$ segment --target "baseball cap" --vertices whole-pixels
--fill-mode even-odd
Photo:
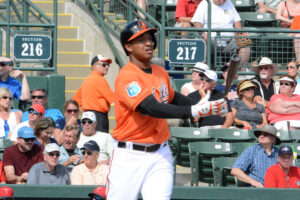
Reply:
[[[103,198],[103,200],[104,200],[106,195],[105,196],[106,192],[106,188],[102,186],[98,186],[100,187],[95,188],[93,192],[88,194],[89,197],[93,197],[91,196],[95,195],[99,197]]]
[[[21,127],[18,131],[18,137],[21,138],[26,138],[24,139],[31,138],[35,138],[34,131],[31,127],[23,126],[25,127]]]
[[[218,79],[217,76],[216,72],[212,70],[207,70],[203,72],[202,72],[206,77],[216,82],[217,82]]]
[[[287,146],[283,146],[279,148],[278,155],[280,156],[284,154],[293,155],[293,152],[291,148]]]
[[[93,65],[97,62],[99,61],[103,62],[107,62],[109,64],[113,63],[112,62],[112,60],[103,56],[99,54],[100,55],[96,55],[93,59],[92,58],[91,65]]]
[[[44,149],[44,153],[48,153],[56,151],[60,151],[59,146],[55,143],[50,143],[46,145]]]
[[[94,122],[96,122],[96,116],[93,112],[89,111],[87,111],[83,113],[81,119],[81,120],[85,119],[89,119]]]
[[[31,107],[27,110],[32,109],[33,109],[39,113],[42,113],[43,116],[45,114],[45,110],[43,105],[39,104],[35,104],[31,105]]]
[[[3,199],[8,198],[13,199],[13,189],[9,187],[8,187],[4,186],[6,187],[1,187],[0,190],[0,199]]]
[[[93,140],[89,140],[88,142],[84,143],[83,148],[82,146],[81,151],[82,149],[86,149],[91,151],[95,151],[99,152],[100,150],[100,149],[97,143]]]
[[[200,73],[201,72],[205,72],[203,71],[209,70],[209,66],[206,64],[201,62],[197,62],[192,69],[192,71],[195,71]]]

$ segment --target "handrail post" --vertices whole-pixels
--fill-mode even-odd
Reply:
[[[207,63],[210,68],[211,68],[211,0],[207,0],[208,6],[208,25],[207,40]]]
[[[161,26],[159,31],[160,35],[159,48],[159,57],[162,57],[160,58],[165,59],[165,22],[164,24],[165,20],[166,3],[166,1],[162,1],[162,9],[161,14],[162,12],[161,21]]]
[[[6,17],[7,21],[6,28],[6,57],[10,57],[10,0],[6,0]]]
[[[57,0],[54,0],[53,3],[54,4],[53,7],[53,11],[54,15],[53,18],[54,24],[55,26],[54,25],[53,35],[53,39],[52,43],[53,41],[52,58],[52,65],[54,74],[57,74]]]

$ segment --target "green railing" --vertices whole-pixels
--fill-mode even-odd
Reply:
[[[2,30],[0,35],[1,39],[0,47],[1,48],[1,56],[4,49],[8,58],[12,54],[11,51],[12,39],[16,34],[31,35],[43,35],[48,36],[52,39],[51,58],[49,61],[18,60],[15,60],[18,69],[24,70],[39,71],[52,71],[56,74],[57,52],[57,0],[53,0],[53,19],[51,19],[44,13],[33,3],[29,0],[17,0],[13,1],[9,0],[4,1],[0,2],[0,26]],[[6,42],[1,42],[4,40],[3,33],[5,33],[5,38]],[[32,67],[33,64],[37,67]]]

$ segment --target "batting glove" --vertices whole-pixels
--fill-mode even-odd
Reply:
[[[214,101],[210,101],[199,103],[191,107],[191,112],[193,117],[196,118],[213,115],[217,115],[222,116],[228,112],[227,103],[225,100],[226,99],[221,99]]]

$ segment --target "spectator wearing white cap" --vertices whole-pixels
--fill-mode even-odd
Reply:
[[[105,163],[108,164],[111,156],[113,147],[114,141],[111,135],[103,132],[97,131],[96,132],[96,127],[98,122],[96,120],[96,116],[93,112],[89,111],[82,113],[81,123],[82,129],[82,130],[79,141],[78,140],[77,146],[78,148],[82,148],[87,141],[92,140],[96,141],[100,148],[100,155],[98,159],[101,163]]]
[[[23,127],[18,130],[17,144],[6,148],[4,151],[3,160],[3,164],[7,182],[10,183],[21,184],[26,183],[28,176],[29,169],[36,163],[44,161],[42,147],[38,145],[34,144],[35,137],[34,134],[34,130],[30,127]]]
[[[97,161],[99,156],[100,148],[95,140],[90,140],[85,143],[81,149],[83,157],[83,163],[79,165],[74,167],[71,174],[71,179],[72,185],[105,185],[106,183],[106,179],[108,172],[108,165],[98,163]]]
[[[73,97],[73,100],[77,101],[77,102],[84,112],[87,111],[93,111],[96,115],[97,121],[97,125],[96,130],[108,133],[109,132],[108,113],[110,109],[110,105],[114,102],[114,94],[105,78],[104,77],[108,72],[109,67],[112,62],[112,60],[101,55],[97,55],[92,59],[91,64],[91,70],[92,70],[90,74],[83,83],[77,91]]]
[[[197,62],[192,69],[192,81],[184,84],[181,88],[181,93],[186,96],[191,93],[197,90],[199,90],[200,86],[200,78],[199,73],[201,73],[209,69],[209,66],[204,63],[198,62]]]
[[[200,82],[201,84],[199,90],[189,94],[188,97],[189,97],[197,101],[203,100],[206,94],[209,93],[211,94],[209,99],[207,101],[211,101],[219,99],[224,98],[224,93],[218,91],[214,89],[218,80],[216,72],[211,70],[207,70],[199,74],[200,78]],[[210,128],[208,127],[221,128],[228,128],[232,125],[234,120],[232,112],[230,105],[227,99],[228,111],[228,112],[226,116],[211,116],[201,117],[198,121],[198,126],[201,127],[205,127]]]
[[[45,146],[44,153],[44,162],[41,162],[36,164],[32,166],[29,172],[27,183],[28,184],[38,184],[65,185],[69,185],[70,183],[70,178],[67,170],[64,165],[58,164],[60,153],[60,151],[59,146],[55,143],[50,143]]]
[[[273,95],[269,103],[267,110],[269,123],[274,125],[277,129],[282,130],[286,130],[291,129],[300,128],[300,95],[294,94],[293,93],[295,89],[296,83],[293,79],[285,75],[278,80],[280,84],[280,89],[278,94]]]

